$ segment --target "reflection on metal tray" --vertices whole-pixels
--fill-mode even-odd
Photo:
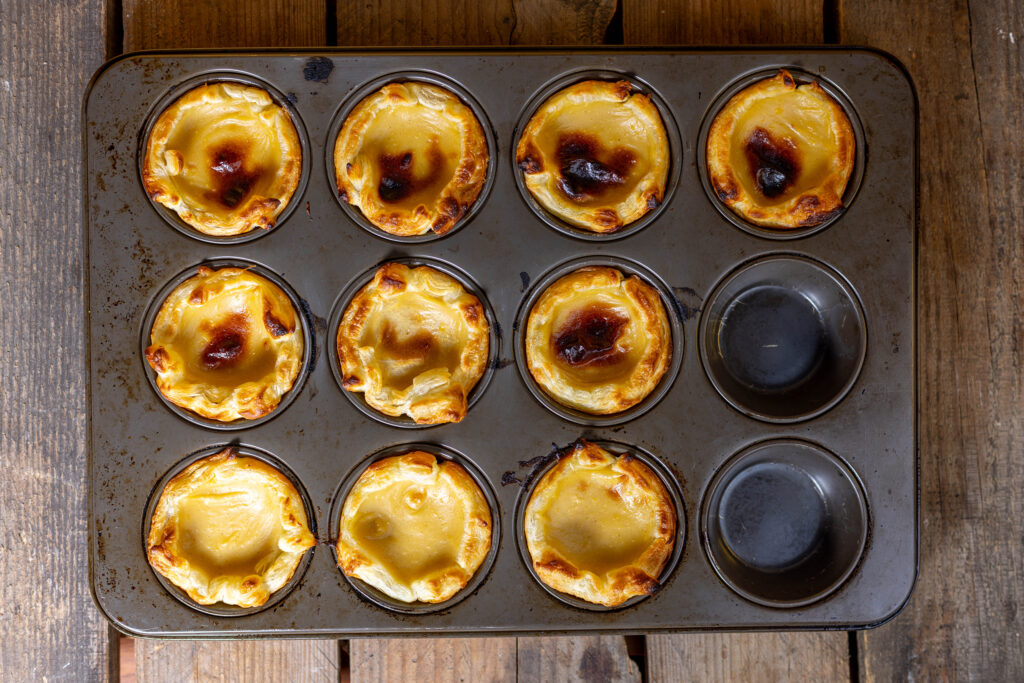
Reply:
[[[117,627],[132,634],[169,637],[237,637],[614,632],[729,629],[857,628],[878,624],[899,611],[914,585],[917,563],[915,336],[916,111],[912,86],[901,67],[879,53],[857,49],[775,50],[739,51],[604,50],[592,51],[228,52],[129,54],[101,68],[86,95],[84,131],[88,258],[90,405],[90,575],[96,602]],[[163,477],[191,455],[230,442],[282,461],[308,494],[320,540],[295,586],[264,610],[195,610],[157,578],[145,559],[143,536],[148,501]],[[526,565],[517,544],[517,500],[553,450],[582,437],[635,448],[660,466],[680,509],[679,551],[658,592],[613,610],[583,609],[544,590]],[[187,270],[216,260],[251,262],[295,291],[311,338],[304,379],[272,418],[219,430],[172,409],[154,390],[141,350],[161,291]],[[427,428],[374,417],[341,389],[331,368],[341,298],[371,268],[388,259],[441,262],[479,290],[493,320],[495,356],[463,422]],[[343,485],[375,453],[400,451],[403,443],[425,444],[467,460],[497,509],[495,553],[469,591],[437,610],[397,609],[343,577],[329,547]],[[264,84],[296,117],[304,152],[302,182],[290,209],[272,231],[225,240],[203,238],[146,197],[139,178],[138,154],[149,121],[189,85],[219,77]],[[392,239],[340,204],[332,187],[330,152],[343,114],[366,88],[396,74],[450,85],[473,105],[488,131],[493,165],[480,201],[462,225],[440,238]],[[782,234],[742,223],[707,192],[701,141],[710,118],[736,86],[784,65],[799,79],[818,78],[852,117],[859,147],[845,212],[822,228]],[[672,157],[665,203],[638,224],[608,236],[587,235],[547,217],[524,194],[513,159],[517,127],[550,88],[587,77],[624,78],[652,96],[666,121]],[[612,263],[645,277],[662,291],[672,324],[676,362],[653,395],[621,419],[593,419],[554,407],[522,370],[517,323],[539,284],[574,260]],[[749,349],[759,329],[796,329],[806,342],[793,359],[814,371],[773,365]],[[738,519],[748,515],[764,520],[766,536],[752,538]],[[805,561],[820,561],[830,575],[810,586]],[[811,377],[818,390],[801,396],[795,376]],[[333,69],[306,69],[310,59],[331,61]],[[797,545],[763,546],[779,533]]]

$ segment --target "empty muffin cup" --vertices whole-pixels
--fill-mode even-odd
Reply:
[[[864,493],[856,475],[842,460],[820,447],[794,438],[758,443],[738,453],[713,478],[702,505],[701,536],[709,559],[718,576],[739,595],[758,604],[775,607],[799,607],[819,600],[837,590],[855,569],[867,541],[868,515]]]
[[[708,298],[701,324],[701,361],[710,380],[722,398],[746,415],[769,422],[786,423],[809,419],[827,411],[844,397],[857,379],[865,358],[867,342],[864,314],[855,292],[842,276],[820,263],[803,256],[783,254],[761,258],[744,265],[726,277]]]

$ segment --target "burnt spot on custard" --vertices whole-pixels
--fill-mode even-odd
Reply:
[[[615,361],[621,353],[616,344],[629,320],[615,309],[594,307],[574,314],[555,334],[552,340],[556,354],[564,362],[575,367],[610,364]]]
[[[437,144],[432,144],[427,152],[428,172],[424,177],[415,177],[413,173],[413,164],[414,160],[412,152],[396,154],[381,153],[376,160],[380,171],[380,180],[378,186],[378,195],[384,203],[396,203],[406,198],[419,189],[430,186],[437,181],[444,167],[444,157]]]
[[[276,339],[293,332],[293,328],[287,325],[275,316],[269,301],[264,301],[264,310],[263,321],[266,329],[270,336]]]
[[[210,371],[218,370],[234,365],[245,353],[246,341],[249,335],[249,320],[244,314],[233,314],[213,329],[211,339],[202,349],[199,360],[203,368]]]
[[[758,127],[753,130],[744,143],[744,151],[758,191],[765,197],[770,199],[780,196],[794,183],[800,172],[800,165],[795,144],[788,139],[775,137],[764,128]]]
[[[559,136],[556,151],[559,167],[558,187],[569,199],[579,202],[594,198],[624,183],[630,171],[637,162],[636,155],[630,150],[623,148],[616,148],[607,152],[595,137],[580,133],[569,133]]]
[[[213,174],[213,198],[228,209],[234,209],[245,199],[261,176],[262,168],[247,168],[245,163],[247,150],[246,146],[239,142],[226,142],[210,150],[210,168]]]
[[[437,343],[434,337],[429,331],[421,330],[412,335],[400,337],[390,323],[386,322],[381,331],[380,343],[382,348],[387,351],[391,357],[410,360],[427,358],[436,347]]]

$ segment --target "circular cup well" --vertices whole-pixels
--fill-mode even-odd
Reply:
[[[681,169],[682,151],[678,126],[667,103],[653,87],[633,74],[612,70],[581,69],[572,71],[557,77],[546,83],[529,99],[521,112],[513,133],[510,157],[513,176],[521,196],[536,216],[548,226],[564,235],[586,241],[599,242],[616,240],[632,235],[646,227],[658,218],[670,202],[678,186]],[[599,233],[583,229],[566,222],[548,211],[534,198],[523,180],[523,173],[516,163],[516,153],[521,135],[530,120],[543,103],[558,92],[572,85],[586,80],[615,81],[629,81],[635,91],[649,96],[659,112],[669,143],[669,164],[664,195],[661,203],[635,221],[614,232]]]
[[[865,317],[855,292],[842,276],[820,263],[799,255],[769,255],[744,264],[724,278],[707,299],[700,325],[700,356],[708,377],[720,395],[735,408],[749,416],[769,422],[785,423],[805,420],[821,414],[839,402],[852,387],[863,365],[867,345]]]
[[[770,67],[759,67],[755,70],[741,75],[723,88],[712,101],[702,119],[696,150],[700,180],[706,195],[719,213],[733,225],[752,235],[772,240],[789,240],[807,237],[824,230],[838,221],[850,207],[858,192],[864,176],[867,155],[865,134],[860,118],[852,102],[841,88],[829,80],[799,67],[784,64]],[[799,228],[774,228],[758,225],[740,216],[719,199],[712,187],[708,170],[706,152],[708,134],[715,118],[731,99],[741,91],[759,81],[775,76],[781,68],[789,71],[798,84],[815,82],[840,105],[850,122],[855,142],[854,165],[842,198],[843,207],[835,215],[816,225]]]
[[[147,116],[143,129],[139,133],[137,156],[137,177],[140,189],[159,216],[173,228],[184,235],[202,242],[217,245],[231,245],[250,242],[280,229],[301,202],[309,179],[311,164],[311,147],[305,126],[297,110],[283,93],[265,81],[253,75],[241,71],[220,70],[199,74],[177,84],[158,99]],[[300,143],[302,158],[299,182],[288,204],[276,220],[274,228],[268,230],[256,228],[238,235],[222,237],[203,233],[181,219],[176,212],[151,199],[142,184],[142,177],[145,161],[146,148],[152,129],[160,115],[179,98],[192,89],[206,83],[231,82],[260,88],[268,92],[276,104],[287,111],[296,130]]]
[[[239,455],[260,460],[275,468],[287,477],[300,495],[306,514],[310,531],[315,537],[317,533],[316,519],[313,506],[305,488],[291,469],[280,459],[263,450],[245,445],[223,444],[208,447],[191,454],[172,467],[157,483],[150,495],[143,520],[142,535],[142,547],[144,556],[147,550],[148,536],[154,512],[160,496],[168,482],[194,462],[215,454],[229,447],[234,447]],[[200,605],[151,566],[151,570],[158,581],[170,595],[195,611],[218,617],[233,617],[246,616],[269,609],[283,600],[301,581],[311,562],[315,546],[307,550],[289,581],[271,595],[263,605],[247,608],[219,603],[212,605]]]
[[[470,222],[479,212],[487,200],[495,179],[498,150],[493,128],[484,110],[466,88],[447,77],[435,72],[424,70],[410,70],[390,73],[363,84],[347,95],[334,115],[328,130],[327,143],[325,149],[325,167],[329,188],[347,217],[365,231],[379,238],[396,243],[416,244],[438,240],[450,236]],[[337,138],[346,120],[354,108],[368,96],[388,84],[403,81],[420,82],[441,87],[453,93],[472,110],[483,130],[488,150],[489,159],[484,182],[479,195],[464,216],[448,231],[441,235],[429,231],[422,235],[403,236],[390,233],[371,223],[358,207],[350,204],[338,195],[334,159]]]
[[[309,318],[308,310],[295,290],[281,277],[262,264],[247,259],[235,258],[218,258],[205,260],[182,271],[161,288],[151,301],[143,318],[140,333],[140,357],[147,380],[156,395],[166,407],[183,419],[193,424],[216,430],[227,431],[251,428],[269,421],[285,410],[295,399],[300,392],[309,374],[315,343],[313,327]],[[276,408],[266,415],[256,419],[241,419],[230,422],[223,422],[203,417],[168,400],[156,384],[156,373],[146,360],[144,351],[150,344],[152,327],[163,303],[176,287],[195,275],[200,266],[206,266],[214,270],[227,267],[234,267],[246,269],[274,283],[285,293],[294,309],[303,335],[303,353],[300,369],[290,390],[284,395]]]
[[[493,567],[501,541],[501,512],[493,489],[483,471],[463,454],[448,447],[432,443],[415,442],[398,444],[379,450],[358,464],[345,478],[336,491],[332,502],[329,521],[332,557],[339,572],[353,589],[364,599],[377,606],[395,612],[413,615],[436,613],[447,610],[470,596],[485,581]],[[480,489],[488,503],[492,520],[490,548],[483,561],[465,587],[449,599],[440,603],[402,602],[357,578],[346,575],[338,566],[337,541],[340,534],[340,520],[345,501],[360,476],[373,463],[388,457],[404,454],[419,449],[441,459],[457,463],[467,471]]]
[[[530,474],[527,484],[520,489],[516,502],[515,513],[515,528],[516,542],[522,561],[533,580],[550,595],[564,604],[588,611],[607,612],[626,609],[650,597],[646,595],[635,596],[618,605],[608,606],[592,603],[554,589],[543,581],[535,571],[526,541],[524,525],[525,509],[538,483],[544,476],[568,451],[562,450],[553,455],[540,469]],[[659,459],[642,449],[618,441],[587,439],[614,455],[630,454],[644,463],[660,478],[673,503],[676,513],[676,536],[674,546],[667,562],[658,579],[660,586],[664,587],[677,567],[684,549],[686,537],[686,512],[679,486],[672,474]]]
[[[412,429],[427,429],[449,423],[429,424],[419,424],[407,416],[391,416],[378,411],[366,402],[362,392],[352,392],[344,388],[337,343],[338,329],[345,312],[353,298],[365,285],[371,282],[378,269],[386,263],[402,263],[411,267],[426,265],[436,269],[454,278],[470,293],[477,297],[484,309],[489,328],[488,358],[484,372],[467,397],[467,416],[486,389],[492,379],[500,352],[501,341],[496,316],[481,289],[471,277],[456,266],[440,259],[429,257],[408,257],[387,259],[367,270],[352,280],[335,300],[328,322],[328,356],[333,376],[340,390],[353,406],[365,415],[381,423],[394,427]]]
[[[837,590],[856,568],[866,543],[868,524],[867,504],[859,479],[842,460],[819,446],[792,438],[758,443],[738,453],[715,475],[706,493],[701,516],[701,535],[705,550],[716,573],[735,592],[754,603],[774,607],[799,607],[819,600]]]

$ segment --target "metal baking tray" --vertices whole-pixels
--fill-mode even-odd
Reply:
[[[876,626],[896,614],[909,597],[916,577],[918,546],[915,362],[916,99],[907,74],[891,57],[866,49],[752,49],[748,50],[501,50],[140,53],[122,56],[99,69],[84,98],[84,134],[88,321],[90,581],[97,605],[118,629],[137,636],[222,638],[709,630],[842,629]],[[156,577],[143,554],[147,506],[162,479],[196,454],[228,443],[283,464],[307,494],[319,543],[281,599],[260,610],[198,609]],[[298,299],[311,339],[309,364],[289,403],[269,420],[220,428],[171,409],[154,390],[142,353],[152,313],[168,283],[210,261],[254,263],[285,282]],[[493,316],[493,358],[464,422],[430,428],[376,419],[340,388],[332,370],[335,321],[344,296],[380,262],[400,258],[438,263],[478,288]],[[529,485],[560,448],[581,436],[638,453],[653,463],[679,503],[678,550],[658,592],[617,609],[593,609],[553,594],[536,581],[524,560],[518,515]],[[290,212],[269,232],[228,240],[202,239],[148,199],[139,179],[138,154],[151,118],[192,83],[233,78],[265,85],[295,116],[304,148],[303,180]],[[415,442],[469,463],[495,507],[495,550],[468,592],[441,608],[398,608],[340,573],[331,544],[339,496],[368,459]],[[392,239],[369,226],[332,192],[329,152],[341,118],[361,93],[392,78],[417,78],[446,84],[474,106],[491,138],[492,176],[473,216],[443,238]],[[823,228],[778,234],[744,224],[716,202],[702,175],[701,141],[717,106],[746,82],[781,67],[821,82],[850,112],[859,139],[857,165],[843,214]],[[521,191],[513,158],[516,132],[533,106],[552,89],[588,77],[627,78],[655,97],[671,138],[672,168],[665,202],[640,224],[608,237],[581,234],[542,214]],[[551,409],[521,367],[518,326],[536,286],[569,263],[609,262],[646,276],[660,289],[673,322],[677,363],[653,398],[625,416],[602,420]],[[800,419],[779,418],[773,404],[735,409],[718,391],[731,391],[714,372],[713,329],[723,314],[710,298],[758,281],[749,264],[770,255],[764,275],[811,298],[845,296],[846,311],[856,323],[852,363],[863,362],[841,399],[823,411],[792,405]],[[810,472],[829,512],[815,523],[837,539],[836,549],[860,557],[812,600],[793,600],[817,579],[768,568],[752,577],[722,549],[723,534],[738,548],[745,543],[727,517],[743,505],[708,488],[748,461]],[[791,507],[802,499],[777,478],[767,489],[744,489]],[[831,499],[833,484],[854,497]]]

